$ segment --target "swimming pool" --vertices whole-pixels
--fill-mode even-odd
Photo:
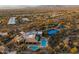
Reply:
[[[46,47],[47,45],[47,40],[48,39],[45,38],[41,39],[41,45],[42,47]]]
[[[54,36],[60,31],[56,29],[50,29],[52,30],[48,30],[48,35],[50,36]]]
[[[37,45],[31,45],[27,47],[29,48],[33,51],[37,51],[39,48],[39,46]]]

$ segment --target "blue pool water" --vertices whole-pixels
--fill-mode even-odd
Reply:
[[[47,43],[47,38],[46,40],[45,38],[41,40],[41,45],[42,47],[46,47]]]
[[[53,29],[52,30],[48,30],[48,35],[51,36],[55,36],[59,31],[60,30]]]
[[[40,47],[36,45],[32,45],[28,47],[31,48],[32,51],[37,51],[39,48]]]

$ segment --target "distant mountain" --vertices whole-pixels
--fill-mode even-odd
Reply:
[[[0,9],[18,9],[27,8],[36,7],[36,5],[0,5]]]
[[[75,7],[79,7],[79,5],[2,5],[1,4],[0,9],[21,9],[25,8],[26,9],[31,8],[35,9],[34,8],[40,9],[47,8],[51,8],[49,9],[54,8],[66,8]]]
[[[0,6],[0,15],[4,15],[8,14],[6,15],[10,14],[8,15],[17,14],[23,14],[27,13],[40,12],[45,12],[49,11],[62,10],[74,10],[78,9],[79,11],[79,5],[18,5],[20,6],[16,5],[14,6]]]
[[[79,5],[42,5],[38,7],[35,8],[42,9],[49,9],[47,8],[52,9],[58,9],[69,8],[73,8],[78,7],[79,9]]]

